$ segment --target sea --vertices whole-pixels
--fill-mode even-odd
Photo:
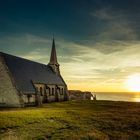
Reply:
[[[96,94],[96,99],[99,100],[106,100],[117,101],[121,101],[136,102],[140,102],[140,92],[95,92],[92,94]]]

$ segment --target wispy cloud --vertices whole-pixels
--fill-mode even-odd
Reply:
[[[98,38],[104,40],[110,39],[117,40],[136,40],[137,38],[137,36],[135,30],[134,31],[133,25],[131,25],[130,19],[123,10],[120,11],[112,9],[111,7],[104,7],[102,8],[97,10],[91,13],[91,15],[99,20],[104,23],[104,27],[102,32],[98,35]]]
[[[140,56],[139,54],[140,50],[140,41],[124,41],[126,42],[121,41],[118,43],[113,42],[108,50],[107,48],[109,43],[98,42],[92,45],[90,44],[84,45],[73,42],[59,38],[60,39],[56,39],[56,47],[58,56],[58,60],[60,64],[61,72],[71,89],[72,88],[78,88],[79,85],[84,85],[88,87],[87,89],[90,90],[98,88],[101,86],[110,86],[117,87],[123,83],[127,76],[136,73],[140,73],[140,62],[139,64]],[[11,50],[17,50],[19,46],[22,46],[23,51],[17,52],[12,53],[24,58],[43,63],[47,64],[49,62],[51,47],[51,40],[47,38],[31,35],[25,35],[18,37],[9,37],[0,39],[0,43],[5,43],[6,46],[6,40],[8,40],[8,45]],[[13,49],[13,42],[15,46]],[[107,49],[109,53],[103,51],[107,51]]]
[[[106,8],[101,8],[91,13],[91,15],[97,17],[98,19],[105,20],[114,20],[114,16],[112,11],[110,7],[104,7]]]

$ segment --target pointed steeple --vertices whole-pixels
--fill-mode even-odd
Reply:
[[[55,41],[53,37],[52,47],[50,59],[49,65],[56,74],[60,74],[59,65],[57,60],[57,56],[55,46]]]
[[[53,37],[52,47],[50,60],[50,64],[58,64],[57,59],[56,51],[55,46],[55,41]]]

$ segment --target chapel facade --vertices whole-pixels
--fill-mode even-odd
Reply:
[[[69,100],[69,96],[68,92],[67,85],[61,75],[60,70],[60,66],[57,60],[57,57],[55,45],[55,41],[53,38],[50,60],[48,64],[48,65],[43,64],[32,61],[22,58],[11,55],[1,52],[0,53],[0,107],[16,107],[33,106],[40,105],[44,103],[63,101]]]

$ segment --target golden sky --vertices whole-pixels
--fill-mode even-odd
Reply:
[[[60,64],[61,73],[66,81],[69,89],[79,90],[86,91],[113,91],[117,92],[126,91],[136,91],[135,89],[129,88],[129,84],[137,82],[137,85],[139,81],[134,79],[134,78],[136,74],[138,78],[139,77],[140,71],[140,62],[139,64],[140,56],[139,54],[140,50],[140,42],[130,41],[132,42],[112,42],[111,44],[103,42],[99,44],[95,44],[92,46],[78,45],[75,43],[66,41],[60,39],[56,40],[56,46],[59,64]],[[37,48],[36,50],[26,54],[26,55],[21,56],[28,59],[29,59],[47,64],[49,60],[51,47],[48,47],[49,48],[39,49]],[[96,49],[98,46],[103,47],[107,47],[111,49],[111,47],[115,47],[121,49],[118,51],[111,51],[111,53],[105,53]],[[51,41],[49,40],[44,39],[44,41],[49,42],[50,46],[51,46]],[[35,38],[35,40],[40,40],[40,38],[36,38],[32,36],[31,38]],[[128,81],[131,81],[128,85]]]

